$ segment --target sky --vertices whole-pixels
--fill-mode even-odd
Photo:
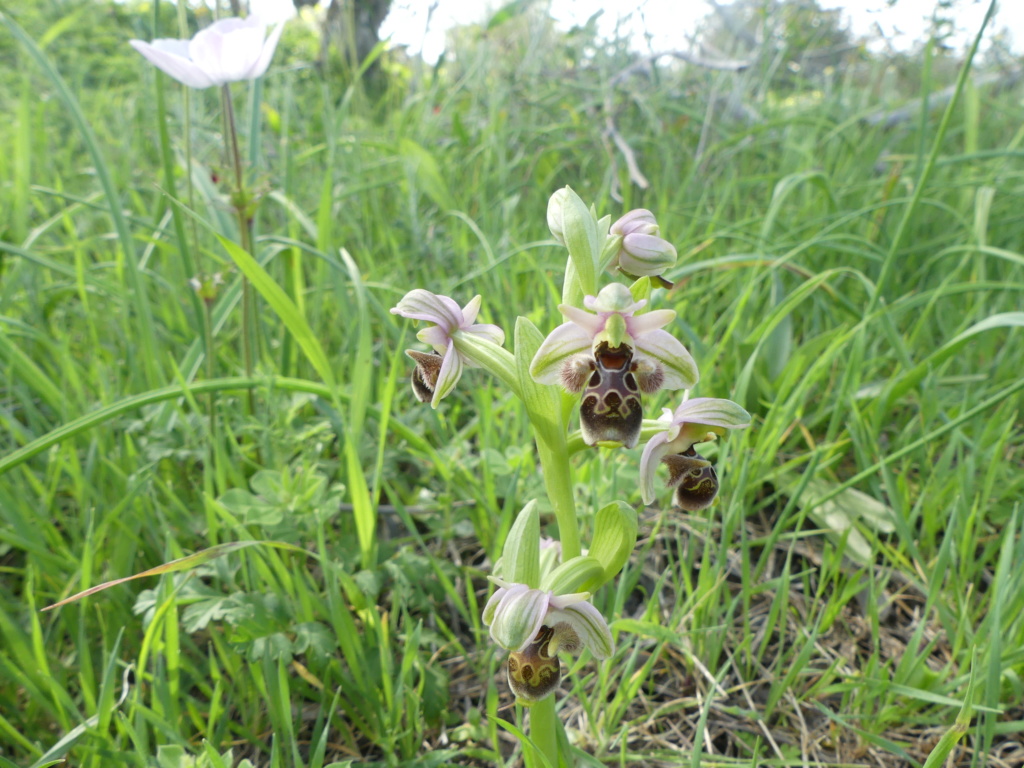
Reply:
[[[704,0],[550,0],[551,16],[565,28],[584,23],[596,12],[604,11],[598,22],[600,34],[610,38],[618,25],[638,50],[645,52],[687,48],[687,36],[711,9]],[[503,0],[394,0],[391,12],[381,29],[381,38],[390,37],[392,45],[406,45],[410,55],[421,53],[426,62],[434,63],[444,50],[446,30],[453,26],[484,21],[492,11],[503,4]],[[929,20],[937,4],[936,0],[895,0],[891,8],[889,0],[818,0],[822,8],[842,8],[855,37],[874,35],[876,24],[895,49],[907,49],[925,36]],[[956,47],[967,47],[988,8],[987,0],[954,0],[958,30],[952,42]],[[1014,50],[1020,51],[1024,45],[1024,0],[1001,0],[992,29],[1008,28],[1014,36]],[[294,15],[292,0],[250,0],[252,12],[270,19]]]

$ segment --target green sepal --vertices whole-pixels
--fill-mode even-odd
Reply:
[[[524,403],[529,418],[535,430],[545,441],[557,443],[564,441],[565,437],[558,387],[537,383],[530,374],[531,363],[544,339],[543,335],[529,319],[519,316],[516,321],[514,342],[515,354],[514,360],[517,374],[516,393]]]
[[[525,584],[531,588],[537,588],[540,581],[540,538],[539,517],[535,500],[531,500],[521,510],[510,530],[503,547],[502,566],[502,576],[507,581],[515,583]]]
[[[622,244],[623,238],[621,235],[610,235],[605,238],[599,260],[599,270],[603,271],[607,270],[611,262],[617,255]]]
[[[604,569],[600,561],[589,555],[582,555],[573,558],[561,564],[549,573],[541,582],[541,590],[552,590],[556,595],[569,594],[592,591],[604,583]]]
[[[615,313],[609,315],[606,320],[604,329],[594,337],[593,344],[595,351],[600,343],[606,342],[610,348],[616,348],[624,344],[629,338],[629,334],[625,319],[621,314]]]
[[[600,250],[597,221],[595,217],[577,194],[567,187],[569,194],[564,201],[562,207],[564,237],[576,274],[580,289],[584,295],[597,295],[597,263]]]
[[[478,366],[486,370],[497,378],[506,386],[510,388],[517,397],[522,397],[516,370],[516,363],[512,354],[504,348],[475,334],[457,331],[451,335],[458,352]]]
[[[649,302],[653,286],[650,277],[645,276],[639,278],[631,285],[629,289],[634,301],[646,300]],[[642,313],[644,310],[642,309],[638,312]]]
[[[625,564],[636,545],[638,530],[637,514],[634,508],[622,501],[616,501],[605,506],[596,514],[594,524],[595,534],[588,555],[600,562],[603,570],[603,584],[616,576]],[[585,587],[593,592],[596,587]]]

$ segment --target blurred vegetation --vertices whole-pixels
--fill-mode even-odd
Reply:
[[[755,415],[755,427],[717,445],[723,500],[706,519],[644,509],[644,540],[619,587],[596,600],[617,622],[617,658],[573,670],[562,709],[581,764],[675,765],[711,753],[724,764],[868,764],[919,765],[943,748],[955,765],[1013,760],[1023,721],[1024,586],[1019,568],[1024,430],[1021,425],[1024,104],[1019,82],[967,86],[944,122],[941,101],[889,125],[872,117],[954,84],[961,54],[940,45],[890,58],[874,54],[805,2],[734,7],[753,47],[710,17],[702,56],[748,60],[742,72],[643,59],[623,41],[598,41],[595,21],[562,33],[539,5],[511,4],[486,22],[453,30],[447,56],[433,67],[394,51],[381,59],[387,82],[378,91],[317,64],[320,30],[303,18],[289,23],[265,81],[233,88],[254,182],[264,195],[255,220],[259,260],[306,318],[341,384],[330,393],[272,307],[261,302],[258,375],[243,381],[239,356],[239,280],[215,235],[238,236],[225,199],[222,127],[216,92],[184,90],[149,67],[126,41],[180,35],[175,6],[52,0],[4,10],[33,44],[0,26],[0,147],[0,495],[0,764],[39,765],[61,756],[80,766],[319,765],[515,765],[518,756],[500,722],[516,716],[480,615],[490,570],[515,511],[542,492],[524,418],[508,395],[475,370],[437,412],[414,403],[405,384],[414,332],[386,311],[412,286],[484,302],[484,320],[511,329],[518,314],[553,329],[562,259],[544,225],[547,196],[567,183],[602,213],[649,207],[683,257],[658,305],[678,310],[677,331],[702,367],[698,396],[733,397]],[[585,453],[576,478],[581,509],[619,497],[639,505],[633,453]],[[251,546],[182,572],[131,582],[51,613],[38,610],[75,592],[218,544],[279,540],[314,554]],[[203,365],[203,307],[187,285],[218,271],[225,280],[213,305],[213,372]],[[369,512],[375,522],[376,556],[365,563],[355,518]],[[998,43],[984,54],[982,74],[1003,72],[1009,53]],[[137,682],[121,704],[121,671],[131,663]],[[189,9],[188,34],[210,17]],[[649,416],[672,403],[664,395],[647,404]],[[630,172],[627,147],[647,185]]]

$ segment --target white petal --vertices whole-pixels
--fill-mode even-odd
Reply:
[[[447,347],[435,387],[431,403],[432,408],[437,408],[441,400],[453,390],[462,375],[463,367],[460,355],[456,352],[454,344]]]
[[[667,433],[658,433],[651,438],[645,446],[640,460],[639,471],[640,490],[644,504],[649,505],[655,501],[656,495],[654,479],[656,470],[661,460],[668,452],[669,437]]]
[[[193,61],[205,71],[216,84],[222,84],[249,79],[249,73],[259,59],[266,34],[263,24],[247,23],[237,19],[225,19],[199,32],[193,39],[190,46],[190,55]]]
[[[698,424],[726,428],[744,428],[749,426],[751,419],[750,414],[738,404],[726,399],[701,397],[685,401],[676,409],[673,415],[673,422]]]
[[[463,319],[461,310],[456,302],[449,297],[437,295],[423,289],[415,289],[408,292],[390,312],[411,319],[425,320],[440,325],[449,333],[459,327]]]
[[[196,88],[206,88],[215,84],[201,68],[184,56],[180,55],[182,42],[187,46],[187,41],[157,40],[152,44],[137,40],[130,40],[130,44],[151,63],[176,80],[189,87]]]
[[[263,43],[262,49],[260,55],[249,74],[249,78],[255,79],[264,75],[269,66],[284,28],[284,22],[282,21],[275,25],[271,32]]]
[[[560,610],[550,611],[546,621],[550,626],[563,621],[569,624],[577,634],[585,647],[589,648],[594,658],[603,659],[612,655],[614,648],[611,633],[606,620],[596,608],[589,602],[579,602]]]
[[[645,334],[635,340],[638,353],[660,363],[665,373],[664,389],[674,390],[691,388],[699,381],[699,373],[695,362],[684,346],[673,335],[661,330],[655,330]]]
[[[565,360],[574,355],[591,351],[591,336],[573,322],[567,322],[556,328],[542,343],[530,365],[530,373],[536,382],[547,384],[557,384],[560,380],[559,376],[562,364]]]

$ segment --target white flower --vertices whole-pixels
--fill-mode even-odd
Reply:
[[[133,48],[165,73],[187,86],[200,89],[236,81],[257,79],[266,72],[283,29],[283,23],[278,23],[267,35],[267,25],[257,17],[251,16],[245,19],[227,18],[216,22],[196,34],[191,40],[169,39],[158,39],[149,43],[138,40],[129,41]]]

